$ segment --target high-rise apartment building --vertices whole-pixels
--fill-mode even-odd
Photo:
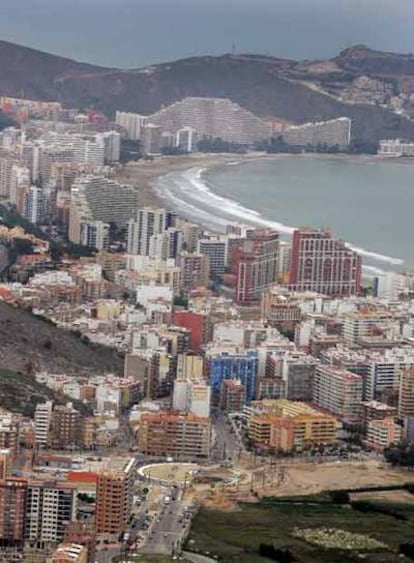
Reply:
[[[37,404],[35,411],[34,419],[35,427],[35,442],[37,447],[46,447],[49,443],[53,406],[53,401],[46,401],[48,402]]]
[[[16,416],[11,413],[0,413],[0,449],[9,449],[12,456],[16,455],[18,450],[19,436],[19,424]]]
[[[25,539],[34,547],[42,547],[49,544],[55,544],[62,541],[66,527],[70,522],[76,519],[76,511],[77,489],[75,485],[67,482],[49,481],[29,481],[27,495],[25,522]]]
[[[201,417],[193,414],[183,415],[177,413],[161,412],[151,414],[144,413],[141,417],[138,442],[139,450],[146,455],[162,456],[167,455],[189,459],[208,458],[210,453],[211,439],[211,418]]]
[[[289,400],[311,401],[313,396],[313,380],[316,367],[318,362],[314,357],[298,352],[292,352],[284,355],[280,360],[280,373],[283,384],[283,397]]]
[[[246,402],[245,397],[245,388],[242,384],[240,380],[224,380],[221,385],[219,406],[222,411],[228,413],[240,413],[243,409]]]
[[[0,480],[2,480],[6,479],[9,475],[12,467],[11,463],[12,459],[12,450],[8,449],[0,449]]]
[[[134,113],[117,111],[116,114],[115,121],[116,125],[122,127],[125,131],[128,139],[136,141],[141,139],[142,134],[142,130],[145,124],[147,117],[142,115]]]
[[[168,227],[165,231],[155,234],[150,237],[149,248],[149,255],[150,257],[160,261],[162,260],[175,259],[181,251],[183,246],[183,232],[173,227]]]
[[[139,191],[130,186],[122,185],[101,175],[86,174],[78,177],[72,184],[70,195],[70,203],[68,236],[70,241],[76,244],[82,244],[82,225],[91,224],[95,221],[105,224],[115,223],[118,228],[125,228],[129,220],[135,216],[139,201]]]
[[[211,338],[211,324],[208,315],[185,310],[176,310],[173,315],[173,324],[177,326],[184,327],[191,331],[190,342],[190,347],[192,351],[198,351],[202,345],[207,343]]]
[[[201,417],[210,417],[210,409],[211,387],[202,379],[177,379],[174,381],[173,404],[173,409],[186,414],[191,413]]]
[[[97,134],[96,138],[103,144],[104,148],[104,159],[106,164],[111,164],[117,162],[119,162],[120,158],[121,148],[121,138],[119,133],[115,131],[107,131],[102,133]]]
[[[322,354],[323,362],[343,368],[362,376],[363,380],[363,400],[382,400],[388,392],[397,395],[400,388],[400,380],[402,372],[414,368],[414,351],[410,348],[392,348],[381,351],[374,349],[338,347],[325,350]],[[365,335],[368,327],[375,328],[376,324],[371,324],[372,316],[367,324],[360,325],[353,315],[345,317],[345,325],[349,330],[349,336],[354,335],[357,341]],[[378,324],[377,331],[382,324]]]
[[[366,441],[369,446],[378,451],[382,451],[392,444],[398,444],[402,438],[402,427],[396,423],[392,417],[388,417],[380,420],[372,420],[367,423],[366,430]]]
[[[203,377],[204,373],[204,355],[191,353],[178,354],[177,359],[177,379],[199,379]],[[184,326],[183,324],[178,326]]]
[[[98,475],[96,499],[96,530],[98,534],[104,534],[115,537],[119,536],[124,531],[131,513],[133,498],[133,487],[136,471],[136,466],[135,459],[132,458],[127,460],[111,460],[108,467],[101,470]]]
[[[28,483],[25,479],[14,477],[10,477],[5,479],[0,480],[0,545],[4,547],[17,547],[22,545],[24,541],[26,502]]]
[[[55,406],[52,412],[51,427],[51,442],[53,447],[57,449],[64,449],[70,447],[75,447],[81,445],[81,431],[82,427],[81,422],[81,415],[69,402],[66,406],[60,405]]]
[[[218,400],[220,393],[223,380],[239,380],[245,388],[245,398],[247,403],[256,398],[258,378],[258,355],[256,350],[252,350],[235,352],[212,348],[207,350],[206,355],[206,369],[208,378],[211,386],[213,399]]]
[[[247,238],[240,241],[232,246],[231,269],[237,278],[236,285],[236,301],[240,303],[247,303],[256,301],[260,299],[263,291],[277,281],[278,269],[278,257],[279,235],[276,231],[267,230],[258,230],[248,234]]]
[[[332,120],[319,122],[311,122],[300,125],[291,126],[284,129],[282,136],[284,141],[290,145],[305,147],[309,146],[313,147],[322,146],[326,146],[331,147],[336,146],[340,149],[344,149],[349,146],[351,139],[351,127],[352,123],[350,119],[346,117],[340,117]]]
[[[166,209],[162,208],[145,207],[137,210],[136,216],[128,221],[128,229],[127,250],[128,254],[150,256],[150,248],[151,240],[154,235],[162,234],[171,226],[172,216]]]
[[[37,186],[32,186],[25,192],[24,201],[24,212],[23,214],[26,219],[32,223],[35,224],[41,223],[46,217],[46,211],[47,203],[46,198],[44,192],[42,188]]]
[[[210,276],[212,277],[223,274],[226,270],[228,258],[228,239],[216,235],[215,237],[200,239],[197,246],[197,252],[208,255],[210,259]]]
[[[80,235],[78,243],[80,245],[99,250],[103,250],[108,248],[109,242],[110,225],[101,221],[83,221],[80,226]]]
[[[175,143],[177,147],[187,152],[192,152],[197,149],[198,136],[196,131],[190,127],[186,127],[179,129],[176,133],[176,138]]]
[[[323,294],[343,296],[356,295],[360,292],[361,278],[361,258],[356,252],[352,250],[342,241],[334,239],[329,231],[310,229],[295,229],[293,236],[289,285],[294,289],[300,291],[315,291]]]
[[[350,425],[358,424],[360,416],[360,406],[362,399],[362,377],[343,369],[335,368],[331,366],[320,365],[316,367],[313,383],[313,401],[317,406],[330,412],[336,416],[343,422]]]
[[[165,140],[163,137],[163,129],[159,126],[153,123],[147,123],[143,126],[141,133],[141,142],[142,152],[146,155],[153,155],[160,154],[162,149],[165,145]]]
[[[221,138],[225,141],[249,145],[269,137],[271,133],[271,127],[267,122],[254,115],[229,99],[223,98],[187,97],[182,100],[162,109],[148,117],[148,122],[159,126],[161,130],[176,133],[182,129],[188,127],[195,130],[199,138],[205,137],[216,138]]]
[[[414,368],[408,369],[401,372],[400,381],[399,396],[398,409],[398,413],[401,418],[414,417]]]
[[[11,182],[12,176],[13,166],[18,163],[13,154],[9,151],[1,150],[0,153],[0,197],[5,198],[10,198]]]
[[[375,338],[383,340],[398,337],[399,323],[393,316],[391,312],[383,309],[367,307],[350,312],[344,315],[343,322],[342,336],[347,345],[363,345],[364,340]]]
[[[209,256],[199,253],[182,252],[179,257],[178,261],[182,271],[184,288],[191,289],[198,287],[208,287],[209,277],[210,261]]]

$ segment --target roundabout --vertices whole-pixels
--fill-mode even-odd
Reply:
[[[173,486],[181,486],[190,484],[194,478],[199,469],[198,465],[194,463],[181,463],[171,462],[169,463],[156,463],[144,466],[139,468],[138,472],[141,478],[164,485]]]

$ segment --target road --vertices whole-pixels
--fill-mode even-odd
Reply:
[[[97,549],[95,556],[95,561],[99,563],[112,563],[113,559],[121,553],[121,548],[119,547],[115,547],[107,546],[107,548]]]
[[[182,493],[178,490],[176,494],[176,500],[171,500],[170,504],[164,505],[160,508],[156,517],[148,532],[144,545],[138,549],[139,553],[172,555],[179,548],[189,526],[191,521],[191,516],[189,512],[185,510],[181,499]]]
[[[216,560],[207,556],[186,551],[183,551],[182,554],[185,558],[193,563],[211,563],[216,562]]]
[[[213,420],[215,437],[215,441],[212,449],[211,460],[215,462],[230,461],[235,462],[237,458],[240,458],[240,455],[244,448],[233,429],[232,426],[224,414],[216,411],[213,415]]]

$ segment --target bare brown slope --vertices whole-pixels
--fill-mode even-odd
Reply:
[[[0,302],[0,368],[25,373],[35,370],[37,371],[46,370],[52,373],[74,373],[111,372],[122,373],[122,360],[113,350],[100,346],[86,344],[69,331],[63,330],[23,310]]]
[[[347,105],[331,97],[309,88],[300,82],[296,71],[298,63],[266,56],[246,55],[225,55],[218,57],[196,57],[141,69],[125,70],[103,68],[76,62],[0,41],[0,92],[32,98],[58,100],[71,107],[95,107],[112,115],[118,109],[148,114],[186,96],[223,96],[228,97],[260,116],[277,116],[296,122],[328,119],[340,116],[348,116],[354,120],[354,136],[363,141],[375,141],[383,137],[397,136],[414,138],[414,123],[385,109],[368,106]],[[351,68],[348,72],[351,78],[359,73]]]

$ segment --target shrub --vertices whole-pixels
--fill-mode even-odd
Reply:
[[[330,491],[329,493],[331,500],[334,504],[349,504],[350,500],[350,498],[348,492],[343,490],[340,490],[336,491]]]

